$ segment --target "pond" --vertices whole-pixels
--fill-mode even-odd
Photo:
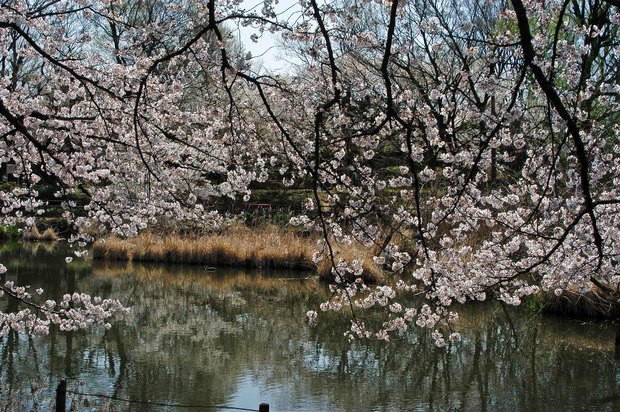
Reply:
[[[55,388],[61,379],[67,379],[69,391],[91,394],[104,394],[107,398],[68,394],[69,403],[79,410],[226,410],[222,408],[201,409],[197,406],[223,406],[256,409],[262,401],[270,404],[271,411],[415,411],[473,410],[492,411],[535,410],[556,411],[589,410],[620,410],[620,361],[615,359],[614,328],[609,325],[579,322],[553,317],[535,316],[520,308],[506,312],[495,304],[469,306],[461,310],[460,330],[464,340],[448,348],[435,348],[430,334],[417,330],[388,344],[373,342],[348,343],[343,336],[347,320],[336,316],[322,321],[315,329],[305,324],[305,312],[325,299],[325,286],[303,274],[250,272],[235,270],[208,271],[201,267],[109,263],[79,259],[68,264],[63,260],[69,253],[64,245],[0,243],[0,260],[10,271],[2,278],[45,289],[45,298],[57,298],[69,290],[117,298],[133,309],[126,320],[114,321],[111,329],[74,333],[51,332],[49,336],[31,338],[13,333],[0,340],[0,410],[52,410]],[[4,311],[11,303],[3,296],[0,306]]]

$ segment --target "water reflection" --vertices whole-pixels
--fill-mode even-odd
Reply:
[[[70,378],[69,386],[84,392],[98,392],[121,398],[196,405],[228,405],[255,409],[260,402],[269,402],[273,410],[328,410],[347,411],[370,410],[620,410],[620,374],[614,356],[614,336],[612,328],[550,318],[529,317],[520,311],[505,312],[495,305],[470,306],[461,312],[462,342],[452,348],[435,349],[429,335],[416,333],[388,345],[373,343],[351,345],[341,336],[347,321],[335,317],[311,330],[304,325],[304,312],[324,299],[324,287],[313,280],[305,280],[288,273],[263,274],[232,271],[206,271],[200,267],[110,264],[76,260],[68,266],[63,259],[69,252],[61,247],[22,247],[11,244],[0,246],[0,259],[9,269],[8,277],[21,283],[44,288],[51,298],[69,289],[120,299],[134,309],[131,317],[105,332],[65,334],[56,332],[47,337],[29,338],[12,334],[0,341],[0,409],[44,409],[60,377]],[[144,410],[144,406],[112,401],[89,401],[92,409]],[[0,308],[15,304],[1,297]]]

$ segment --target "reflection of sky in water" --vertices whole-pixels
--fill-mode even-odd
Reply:
[[[261,402],[269,402],[273,410],[328,410],[347,411],[370,410],[558,410],[620,410],[620,373],[614,357],[614,332],[604,327],[552,318],[533,318],[515,310],[509,323],[503,311],[488,305],[471,306],[461,313],[462,343],[448,351],[434,348],[428,335],[417,332],[387,345],[374,342],[349,345],[341,334],[348,321],[331,316],[313,330],[304,325],[304,313],[324,298],[324,286],[308,281],[276,279],[286,276],[229,271],[206,274],[197,267],[109,264],[99,262],[65,265],[63,251],[53,255],[43,249],[18,251],[19,260],[0,245],[0,258],[18,281],[59,294],[71,288],[118,298],[134,307],[133,315],[106,332],[68,334],[54,333],[47,337],[28,338],[20,336],[0,340],[0,409],[33,410],[33,399],[51,398],[60,377],[67,377],[74,390],[140,400],[199,405],[224,405],[256,409]],[[127,408],[127,404],[115,403],[114,408]],[[7,307],[6,297],[0,300],[0,307]],[[510,322],[518,334],[513,335]]]
[[[263,399],[263,402],[269,403],[270,400],[265,396],[265,391],[260,389],[260,383],[253,380],[249,375],[241,378],[237,385],[236,391],[231,395],[229,403],[230,405],[234,405],[241,408],[253,408],[257,409],[256,399]]]
[[[380,370],[379,360],[375,358],[374,354],[363,349],[359,349],[354,345],[344,353],[340,354],[336,354],[325,348],[317,348],[310,342],[304,342],[305,349],[304,364],[304,369],[313,372],[337,372],[342,371],[347,372],[361,367],[367,370]]]

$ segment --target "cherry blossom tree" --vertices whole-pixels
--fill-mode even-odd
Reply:
[[[524,297],[541,291],[597,293],[610,305],[618,302],[618,241],[617,98],[617,37],[618,9],[607,2],[520,2],[487,5],[480,2],[422,1],[403,4],[353,4],[365,12],[331,9],[324,15],[342,24],[336,27],[320,27],[307,40],[327,53],[317,64],[331,68],[324,77],[333,84],[333,105],[316,112],[316,144],[334,147],[333,130],[345,130],[335,160],[326,158],[323,164],[337,182],[332,198],[340,199],[344,215],[354,221],[346,235],[336,215],[324,220],[337,241],[359,240],[376,249],[375,260],[394,276],[393,284],[370,287],[350,278],[361,273],[357,262],[334,262],[336,282],[333,299],[321,308],[325,310],[349,307],[355,313],[374,307],[386,307],[389,320],[382,316],[376,336],[389,340],[389,332],[404,332],[411,323],[432,329],[438,346],[447,341],[438,326],[448,327],[456,317],[449,309],[451,303],[496,298],[508,304],[520,304]],[[372,159],[378,154],[391,153],[390,166],[400,165],[398,173],[381,175]],[[369,336],[372,317],[354,317],[351,336]],[[398,298],[416,290],[425,299],[412,308],[401,305]],[[359,22],[359,16],[371,16],[369,21]]]
[[[56,188],[55,196],[61,198],[75,192],[87,196],[86,215],[74,216],[71,202],[63,202],[66,219],[74,224],[77,233],[70,240],[82,246],[91,239],[84,233],[93,225],[102,225],[119,234],[129,236],[155,222],[174,218],[177,222],[191,220],[211,228],[219,222],[217,214],[206,209],[198,199],[246,193],[248,184],[263,167],[251,149],[256,143],[243,130],[242,119],[234,108],[223,103],[228,101],[243,105],[242,90],[225,80],[241,61],[233,53],[229,58],[223,46],[227,41],[215,18],[215,2],[196,7],[191,17],[183,20],[168,18],[153,28],[140,11],[127,17],[119,4],[107,2],[16,2],[3,2],[0,26],[6,67],[0,101],[2,117],[2,163],[14,163],[23,185],[1,192],[3,223],[32,225],[37,215],[44,212],[46,204],[36,189],[38,182]],[[21,330],[26,326],[33,332],[44,333],[46,325],[78,318],[63,309],[55,313],[56,303],[33,304],[26,289],[7,283],[1,288],[5,294],[29,304],[48,317],[46,324],[36,323],[29,309],[2,317],[2,325]],[[85,304],[85,314],[98,321],[124,309],[106,301],[94,306],[79,294],[76,303]],[[175,11],[182,4],[157,2],[159,9]],[[81,319],[67,326],[87,326],[89,322]],[[184,25],[176,33],[166,30],[175,25]],[[221,75],[224,82],[211,80]]]
[[[4,223],[31,225],[47,205],[36,189],[39,182],[53,186],[59,199],[77,191],[89,200],[82,214],[75,214],[68,203],[64,217],[75,226],[74,242],[89,242],[88,229],[97,226],[128,237],[153,224],[191,222],[211,229],[223,223],[213,204],[221,197],[251,198],[250,183],[276,177],[285,185],[307,185],[313,190],[304,213],[290,222],[324,234],[314,260],[329,259],[333,269],[332,298],[321,306],[321,310],[348,310],[353,318],[348,336],[388,338],[416,325],[430,330],[438,346],[459,338],[450,328],[459,316],[450,309],[454,303],[494,298],[517,306],[527,296],[543,292],[597,294],[611,305],[619,303],[620,151],[618,120],[618,43],[619,5],[612,0],[487,2],[478,0],[300,1],[296,11],[279,15],[271,0],[249,10],[241,1],[171,2],[152,0],[146,9],[131,8],[139,2],[14,0],[4,2],[1,10],[2,84],[0,95],[0,162],[15,164],[24,185],[0,192]],[[255,67],[251,53],[244,54],[231,38],[239,25],[255,31],[251,38],[259,42],[264,31],[278,32],[301,63],[287,74],[274,74]],[[336,244],[363,243],[386,276],[375,285],[364,282],[362,258],[346,262],[334,252]],[[1,290],[26,301],[26,291],[7,284]],[[315,323],[319,315],[311,309],[308,319]]]

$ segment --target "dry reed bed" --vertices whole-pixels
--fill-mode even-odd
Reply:
[[[55,241],[59,240],[59,237],[55,230],[51,228],[47,228],[41,233],[36,226],[32,226],[28,231],[23,232],[22,236],[24,240],[41,241]]]
[[[316,249],[318,237],[307,237],[298,235],[292,232],[274,228],[264,229],[236,229],[220,234],[211,234],[196,238],[187,238],[176,235],[158,236],[151,233],[144,233],[135,238],[123,239],[112,237],[95,243],[92,252],[93,258],[108,260],[141,261],[214,266],[231,266],[253,268],[301,270],[316,271],[321,278],[329,279],[331,267],[328,259],[324,259],[318,266],[313,263],[312,256]],[[364,257],[364,279],[375,280],[380,276],[380,269],[373,264],[367,250],[360,246],[337,247],[337,258],[341,257],[349,259]]]

